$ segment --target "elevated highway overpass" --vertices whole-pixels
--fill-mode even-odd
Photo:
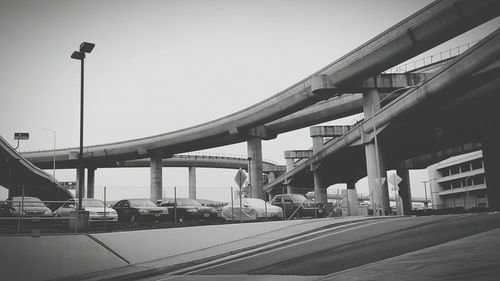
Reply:
[[[432,3],[331,64],[281,92],[259,103],[238,112],[204,124],[164,134],[121,142],[84,147],[84,166],[91,167],[107,166],[111,162],[151,158],[151,199],[161,198],[161,159],[170,157],[174,154],[247,141],[251,170],[252,192],[257,197],[262,197],[262,160],[261,139],[271,139],[277,134],[294,128],[269,123],[333,96],[338,96],[343,93],[358,89],[361,83],[387,69],[497,16],[500,12],[498,1],[482,1],[478,2],[449,0]],[[75,148],[56,150],[56,161],[61,165],[76,166]],[[37,165],[41,166],[52,161],[53,150],[47,151],[24,153],[25,157]],[[266,124],[275,125],[275,130],[265,128]],[[345,109],[344,114],[348,114],[349,110]]]
[[[326,187],[335,183],[351,183],[368,174],[370,191],[376,204],[380,204],[382,209],[388,210],[388,194],[386,181],[381,187],[379,178],[384,177],[386,169],[397,169],[403,175],[405,187],[400,189],[400,195],[408,202],[408,184],[406,160],[415,159],[414,164],[418,164],[418,156],[428,154],[430,158],[438,159],[439,155],[431,153],[453,147],[462,147],[458,150],[476,149],[481,146],[474,143],[481,143],[483,151],[491,156],[485,157],[486,173],[489,188],[488,195],[490,208],[499,209],[499,192],[496,186],[499,163],[497,142],[500,137],[500,124],[496,115],[497,105],[500,98],[497,94],[500,86],[500,30],[497,30],[462,55],[451,61],[419,86],[408,90],[386,106],[376,110],[373,118],[371,106],[365,107],[365,120],[341,137],[326,144],[310,158],[301,162],[293,169],[265,186],[265,191],[270,192],[284,184],[314,187],[316,194],[326,194]],[[378,138],[378,152],[373,146]]]
[[[13,148],[4,138],[0,136],[0,185],[9,190],[9,197],[22,195],[39,197],[40,199],[48,201],[66,201],[73,196],[65,189],[51,176],[28,161]]]

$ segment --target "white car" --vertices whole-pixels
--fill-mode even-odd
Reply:
[[[84,198],[82,201],[82,208],[89,212],[89,221],[118,221],[118,216],[116,211],[110,207],[106,206],[106,209],[104,202],[98,199]],[[54,215],[58,217],[71,217],[75,215],[76,206],[74,200],[70,200],[54,212]]]
[[[283,211],[281,207],[274,206],[268,203],[261,199],[253,198],[242,198],[241,204],[242,206],[240,209],[240,202],[238,198],[233,201],[233,205],[230,203],[223,207],[221,212],[222,216],[225,220],[240,220],[240,213],[242,220],[257,220],[266,218],[266,206],[267,208],[267,218],[272,218],[279,219],[283,217]]]

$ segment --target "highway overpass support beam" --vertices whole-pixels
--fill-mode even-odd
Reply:
[[[262,146],[262,138],[253,136],[247,140],[248,157],[250,158],[249,162],[250,186],[250,197],[255,198],[259,198],[264,200],[263,181]]]
[[[313,171],[314,185],[314,190],[315,198],[316,202],[321,203],[325,206],[324,212],[325,214],[328,210],[326,209],[327,205],[327,190],[328,186],[325,183],[323,173],[325,172],[320,168]],[[323,137],[320,135],[315,135],[311,129],[311,134],[313,145],[313,155],[320,151],[324,148]]]
[[[351,182],[347,182],[347,191],[346,189],[347,195],[347,215],[350,216],[358,216],[358,196],[357,192],[355,188],[355,182],[353,181]]]
[[[294,169],[295,167],[295,159],[301,159],[308,158],[312,157],[313,154],[311,150],[289,150],[284,152],[284,157],[286,161],[286,171],[287,173]],[[286,186],[286,190],[288,194],[295,193],[299,192],[295,190],[291,184],[287,184]]]
[[[397,175],[402,179],[400,183],[398,185],[399,190],[398,193],[401,199],[403,214],[404,215],[409,215],[412,209],[412,201],[411,190],[409,173],[409,169],[405,167],[398,167],[396,170]]]
[[[369,142],[365,143],[365,152],[370,201],[374,208],[374,216],[380,215],[389,214],[390,210],[388,187],[386,179],[386,171],[383,159],[383,152],[380,146],[376,147],[375,138]],[[380,108],[380,103],[379,92],[374,88],[363,93],[363,105],[365,120],[372,117],[373,113],[378,111]]]
[[[196,167],[192,166],[190,167],[189,168],[189,198],[194,199],[196,199]]]
[[[488,206],[490,210],[500,211],[500,130],[494,126],[494,128],[490,127],[485,140],[483,144],[483,161],[485,173],[485,181],[487,189]]]
[[[80,181],[79,176],[80,178],[80,175],[77,167],[76,172],[76,185],[75,194],[75,198],[78,198],[79,196],[79,192],[80,188],[79,187]],[[85,176],[82,181],[83,186],[82,190],[83,194],[83,198],[85,198],[85,193],[86,195],[85,188]],[[84,176],[84,173],[81,174]]]
[[[157,200],[162,198],[162,156],[158,154],[155,154],[151,156],[150,168],[151,172],[151,176],[150,195],[152,201],[155,202]]]
[[[87,198],[95,198],[95,174],[96,168],[90,167],[88,168],[87,169]]]

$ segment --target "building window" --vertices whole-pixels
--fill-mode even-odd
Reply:
[[[479,169],[483,168],[481,159],[477,159],[472,161],[471,160],[471,165],[473,170]]]
[[[479,190],[477,193],[477,197],[478,199],[482,199],[486,197],[486,192],[483,190]]]
[[[457,165],[453,166],[451,166],[450,169],[450,174],[452,175],[457,174],[461,171],[459,171],[459,166]]]
[[[484,179],[484,175],[482,174],[478,175],[476,175],[472,178],[474,179],[474,184],[477,185],[483,184],[485,183]]]
[[[464,163],[460,165],[461,172],[463,173],[471,170],[471,167],[469,163]]]

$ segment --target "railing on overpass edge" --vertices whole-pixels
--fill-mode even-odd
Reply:
[[[387,70],[382,73],[385,74],[397,74],[404,73],[420,68],[439,62],[445,60],[452,58],[461,54],[467,50],[472,46],[480,41],[478,40],[471,42],[449,49],[426,57],[406,63],[396,66]]]

